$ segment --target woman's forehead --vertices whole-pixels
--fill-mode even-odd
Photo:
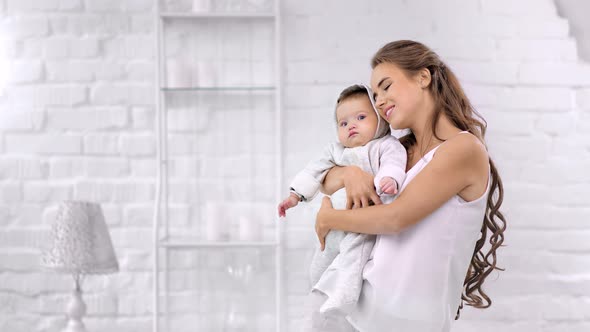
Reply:
[[[389,80],[387,79],[397,80],[406,77],[404,71],[395,64],[387,62],[383,62],[374,67],[371,73],[371,89],[375,91],[376,90],[383,87],[383,84]]]
[[[378,84],[380,80],[386,76],[397,75],[401,74],[401,71],[395,64],[391,63],[383,62],[374,67],[371,73],[371,84],[376,83],[374,84]]]

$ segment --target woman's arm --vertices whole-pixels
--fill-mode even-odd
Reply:
[[[374,206],[363,209],[350,210],[332,210],[329,199],[325,198],[316,220],[316,231],[322,247],[325,236],[330,229],[369,234],[389,234],[396,233],[418,222],[433,212],[454,196],[470,186],[481,183],[482,168],[488,171],[488,156],[484,146],[474,137],[470,135],[461,135],[456,138],[448,141],[438,149],[434,157],[429,163],[411,182],[398,197],[395,201],[387,205]]]
[[[375,190],[373,182],[373,176],[356,166],[345,166],[347,167],[334,166],[327,174],[324,180],[323,185],[320,189],[322,193],[330,195],[342,188],[346,187],[347,199],[346,209],[364,207],[368,207],[371,200],[376,205],[381,204],[381,201]]]
[[[346,170],[346,167],[339,166],[335,166],[329,170],[320,188],[321,192],[327,195],[331,195],[340,189],[344,188],[344,178]]]

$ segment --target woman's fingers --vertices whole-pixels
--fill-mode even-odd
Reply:
[[[329,196],[324,196],[322,200],[321,207],[324,208],[333,208],[331,201]]]
[[[372,194],[371,192],[370,198],[374,205],[378,205],[382,204],[382,203],[378,194],[377,196],[377,193],[373,192]]]
[[[325,236],[329,230],[323,228],[322,217],[326,210],[333,209],[333,207],[330,198],[327,196],[325,196],[322,201],[321,205],[320,210],[317,217],[315,226],[316,234],[320,243],[321,250],[323,251],[325,247]]]
[[[373,177],[372,175],[355,166],[346,167],[347,173],[344,182],[347,193],[347,209],[354,208],[359,208],[365,206],[369,199],[372,192],[374,192]]]
[[[347,195],[346,205],[346,209],[352,209],[353,205],[354,205],[354,201],[352,197],[353,196]]]
[[[325,247],[325,236],[322,236],[319,231],[316,231],[320,243],[320,247],[321,251],[324,251]]]
[[[361,207],[368,207],[369,205],[369,200],[368,198],[363,196],[362,198],[361,196]]]
[[[371,205],[370,203],[373,202],[374,206],[375,205],[383,204],[382,203],[379,196],[374,191],[367,196],[361,196],[353,198],[352,197],[347,199],[346,209],[354,209],[363,207],[367,207]]]
[[[352,208],[354,209],[362,207],[361,203],[361,199],[360,198],[356,198],[355,200],[354,198],[353,206]]]

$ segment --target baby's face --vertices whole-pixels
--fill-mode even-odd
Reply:
[[[340,143],[349,148],[354,147],[362,146],[368,143],[375,135],[378,123],[378,119],[376,114],[373,109],[368,97],[357,96],[346,100],[340,103],[336,110],[336,114],[338,129],[338,136]]]

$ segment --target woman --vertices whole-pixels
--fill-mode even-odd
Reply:
[[[373,56],[371,83],[378,110],[394,129],[410,128],[412,133],[400,139],[408,151],[407,176],[397,200],[388,205],[381,205],[370,176],[354,166],[332,168],[324,182],[324,192],[330,194],[346,186],[349,210],[333,210],[329,198],[325,197],[316,219],[316,231],[322,247],[327,233],[330,229],[379,235],[371,259],[366,265],[363,273],[364,283],[357,310],[346,319],[357,329],[363,332],[372,331],[434,332],[449,331],[452,319],[457,318],[463,302],[478,308],[490,307],[491,301],[481,287],[485,279],[496,268],[496,250],[504,240],[505,220],[499,210],[503,197],[502,181],[486,150],[484,139],[486,125],[473,108],[455,76],[433,51],[415,41],[396,41],[386,45]],[[487,237],[490,245],[483,248]]]

